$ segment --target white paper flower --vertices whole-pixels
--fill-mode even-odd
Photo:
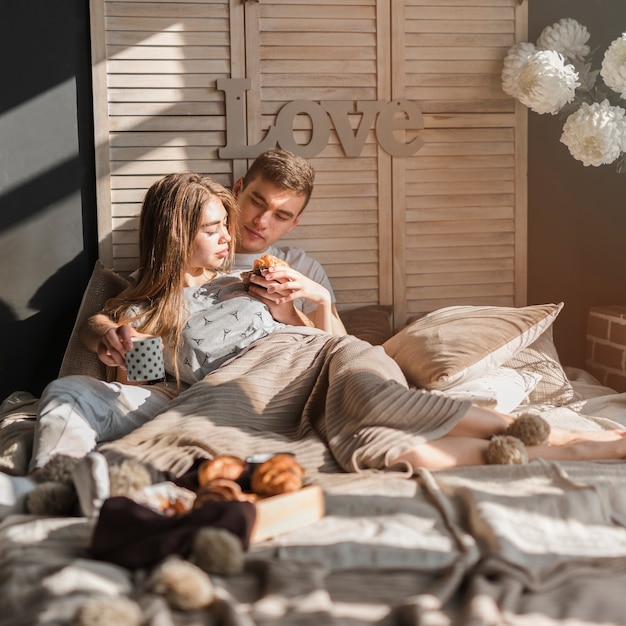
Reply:
[[[602,64],[600,73],[606,85],[614,91],[620,94],[621,98],[626,98],[626,32],[621,37],[613,41],[605,53]]]
[[[518,92],[516,97],[526,106],[536,112],[542,114],[546,113],[555,114],[566,104],[574,99],[576,89],[579,85],[578,80],[578,74],[571,64],[565,64],[563,56],[558,52],[547,50],[536,52],[529,57],[519,74],[517,85]]]
[[[535,53],[536,49],[534,44],[526,42],[521,42],[511,47],[508,52],[504,60],[502,74],[502,87],[503,91],[512,97],[519,98],[519,78],[521,71],[525,66],[531,56]]]
[[[542,32],[537,41],[537,49],[544,50],[553,50],[559,52],[568,60],[577,60],[581,61],[590,53],[590,47],[585,43],[589,40],[590,36],[587,28],[572,18],[563,18],[558,22],[545,28]]]
[[[577,111],[569,116],[564,125],[561,140],[568,148],[572,156],[578,160],[582,161],[585,166],[598,166],[614,162],[626,148],[626,121],[624,117],[626,111],[620,107],[611,106],[607,99],[600,103],[583,103]]]

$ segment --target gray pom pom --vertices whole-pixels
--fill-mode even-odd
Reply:
[[[244,559],[243,550],[240,539],[230,532],[224,529],[207,527],[198,531],[195,536],[191,560],[208,573],[227,575],[238,573],[243,570]]]
[[[550,433],[550,425],[541,416],[531,413],[519,415],[515,420],[506,430],[505,434],[520,439],[526,446],[533,446],[547,443]]]
[[[63,454],[57,454],[50,459],[36,474],[36,480],[41,483],[50,482],[58,482],[70,485],[73,483],[72,474],[74,468],[80,459]]]
[[[77,502],[77,498],[75,490],[73,486],[60,482],[46,482],[37,485],[27,494],[25,503],[27,512],[35,515],[52,516],[71,515],[74,508]]]
[[[522,441],[515,437],[503,435],[504,436],[495,436],[491,438],[486,453],[486,459],[488,464],[524,464],[528,462],[528,457],[526,449]]]

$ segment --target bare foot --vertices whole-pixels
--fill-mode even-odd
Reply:
[[[570,431],[556,428],[552,428],[549,439],[550,445],[563,445],[568,443],[572,443],[580,441],[593,441],[602,442],[615,441],[626,437],[626,431],[622,430]]]
[[[527,447],[528,455],[530,460],[541,458],[545,460],[568,461],[601,460],[617,460],[626,458],[626,438],[621,431],[603,431],[605,432],[620,433],[620,436],[611,440],[589,440],[587,436],[590,432],[572,432],[571,434],[585,437],[571,440],[564,444],[556,445],[543,445]],[[592,431],[596,434],[602,431]]]

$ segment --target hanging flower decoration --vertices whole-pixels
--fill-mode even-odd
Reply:
[[[626,111],[621,105],[626,98],[626,33],[611,43],[604,55],[600,69],[592,69],[592,52],[588,43],[590,35],[586,27],[571,18],[565,18],[544,29],[535,44],[528,42],[519,43],[510,48],[504,60],[502,71],[502,90],[538,114],[561,114],[565,119],[561,140],[567,147],[571,155],[585,166],[598,166],[617,162],[618,172],[626,172]]]

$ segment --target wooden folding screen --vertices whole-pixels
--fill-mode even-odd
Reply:
[[[340,309],[371,303],[394,304],[396,327],[413,315],[454,303],[524,305],[526,296],[526,114],[500,88],[501,63],[508,47],[526,37],[527,7],[516,0],[182,0],[159,2],[143,0],[91,0],[100,254],[105,263],[123,272],[134,269],[137,261],[136,226],[142,195],[154,179],[170,171],[192,170],[210,174],[228,186],[246,170],[251,155],[228,157],[234,134],[244,139],[249,149],[262,143],[280,120],[291,120],[289,131],[280,130],[281,146],[298,151],[322,136],[323,144],[309,157],[316,170],[316,189],[300,225],[288,238],[289,243],[303,247],[324,264],[335,287]],[[419,110],[421,126],[391,131],[377,118],[386,104],[399,107],[395,120],[409,104]],[[240,96],[242,119],[227,119],[225,84],[234,79],[247,79]],[[422,144],[418,150],[399,156],[389,150],[389,132],[397,145]],[[376,110],[368,119],[363,110]]]

